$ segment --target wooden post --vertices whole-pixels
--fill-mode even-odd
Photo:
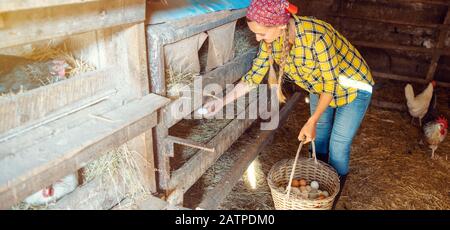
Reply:
[[[160,116],[159,124],[153,129],[154,135],[154,144],[155,142],[154,148],[156,155],[157,169],[156,169],[158,177],[158,183],[161,189],[167,190],[168,185],[170,178],[170,155],[169,155],[165,145],[166,141],[165,140],[168,136],[168,127],[163,123],[161,122]],[[163,112],[159,112],[159,116],[160,115]]]
[[[4,28],[5,27],[4,18],[3,20],[3,16],[0,12],[0,29]]]
[[[136,153],[133,157],[138,166],[139,173],[142,177],[141,179],[145,187],[148,191],[153,193],[156,192],[156,180],[154,164],[153,150],[152,131],[150,130],[144,133],[137,137],[127,143],[129,150]]]
[[[430,81],[433,80],[441,54],[442,53],[437,53],[438,52],[433,52],[432,58],[429,69],[428,70],[426,78],[426,81]],[[443,29],[440,29],[438,40],[436,48],[439,49],[443,49],[445,44],[445,40],[447,39],[448,31]],[[445,18],[443,24],[446,25],[450,24],[450,7],[448,7],[448,10]]]

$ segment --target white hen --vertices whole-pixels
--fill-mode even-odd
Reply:
[[[24,200],[28,204],[36,206],[48,204],[61,198],[65,195],[73,191],[78,185],[78,180],[76,172],[75,174],[71,174],[51,185],[31,195]]]
[[[407,105],[409,112],[412,117],[412,119],[417,118],[419,118],[419,122],[420,126],[422,126],[422,122],[421,124],[422,119],[426,114],[430,105],[430,102],[432,98],[435,83],[434,81],[431,83],[429,83],[428,87],[421,93],[416,96],[414,95],[414,91],[412,86],[410,85],[412,84],[407,84],[405,88],[405,96],[407,101]]]

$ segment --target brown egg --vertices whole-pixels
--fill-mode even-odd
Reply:
[[[307,184],[306,180],[302,178],[302,179],[299,180],[300,186],[306,186]]]
[[[296,195],[300,195],[301,193],[300,189],[296,187],[292,187],[291,191],[292,193],[292,194]]]
[[[295,179],[293,179],[291,183],[291,186],[294,187],[299,187],[300,185],[299,181]]]
[[[309,196],[308,192],[304,191],[306,192],[301,192],[300,196],[301,194],[301,198],[306,199],[308,199],[308,194]]]
[[[326,197],[325,196],[321,194],[322,195],[319,195],[318,199],[321,200],[325,199]]]
[[[307,191],[306,186],[300,186],[301,193],[302,192],[306,192],[307,194]]]

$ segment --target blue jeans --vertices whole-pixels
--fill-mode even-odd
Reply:
[[[357,132],[364,117],[371,100],[371,93],[366,91],[358,90],[356,98],[349,104],[336,108],[328,107],[325,112],[321,115],[316,127],[316,136],[315,140],[317,156],[323,159],[328,159],[328,162],[335,168],[339,175],[346,175],[349,171],[350,152],[353,139]],[[316,109],[319,99],[319,95],[314,94],[310,94],[310,106],[311,114],[313,114]]]

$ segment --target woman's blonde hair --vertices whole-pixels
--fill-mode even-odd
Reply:
[[[282,32],[280,40],[282,43],[282,50],[279,67],[278,78],[274,68],[274,61],[272,53],[273,47],[271,43],[266,43],[268,49],[269,59],[270,68],[269,69],[268,83],[271,88],[277,87],[277,96],[280,103],[286,103],[286,98],[283,93],[282,88],[283,81],[284,77],[284,69],[288,61],[288,60],[292,46],[292,42],[289,38],[289,31],[290,25],[288,25]]]

